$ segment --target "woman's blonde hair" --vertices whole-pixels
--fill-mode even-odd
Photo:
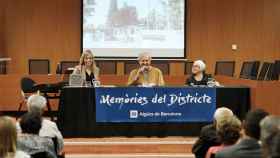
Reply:
[[[91,66],[91,68],[93,72],[96,68],[97,67],[94,59],[94,56],[91,50],[88,49],[84,50],[84,51],[81,56],[80,59],[80,63],[79,61],[80,65],[84,65],[86,63],[84,61],[87,56],[91,56],[93,60],[92,68]]]
[[[16,128],[14,123],[11,118],[7,117],[0,117],[0,157],[2,158],[7,156],[8,155],[16,152],[16,147],[17,137]]]

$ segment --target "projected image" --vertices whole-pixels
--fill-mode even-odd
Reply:
[[[116,57],[116,56],[123,57],[135,57],[140,52],[147,51],[156,57],[184,57],[184,46],[185,0],[83,0],[83,49],[92,49],[95,53],[96,56],[111,57],[109,56]]]

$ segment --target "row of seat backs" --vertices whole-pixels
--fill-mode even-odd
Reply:
[[[49,74],[50,72],[50,63],[49,59],[29,59],[28,63],[29,67],[29,74]],[[103,62],[97,61],[96,60],[97,66],[102,68],[100,73],[103,74],[116,74],[117,70],[116,71],[117,65],[115,61],[101,61]],[[57,64],[56,73],[57,74],[67,74],[72,73],[70,72],[72,71],[67,68],[72,68],[79,64],[79,61],[61,61],[61,62]],[[153,65],[160,68],[162,70],[163,74],[169,74],[169,64],[164,63],[166,62],[157,61],[153,61]],[[131,71],[133,69],[137,67],[138,67],[138,63],[135,61],[129,61],[125,62],[125,74],[129,74]]]
[[[261,65],[261,61],[247,61],[243,62],[239,78],[242,78],[256,80],[277,80],[280,73],[280,60],[276,60],[274,63],[270,62],[264,62],[259,72],[259,69]],[[49,59],[29,59],[29,74],[50,74],[50,63]],[[215,67],[215,75],[234,76],[235,68],[235,61],[217,61]],[[79,64],[79,61],[62,61],[57,65],[56,74],[68,74],[72,72],[67,68],[72,68]],[[168,64],[163,64],[165,63],[155,61],[153,64],[160,68],[163,72],[163,74],[169,74],[169,68]],[[125,67],[125,74],[129,74],[131,70],[137,67],[137,62],[133,61],[129,62],[126,62]],[[190,75],[193,62],[188,60],[185,64],[185,74]],[[102,66],[101,63],[98,63],[99,66]],[[111,66],[116,67],[117,66]]]
[[[50,60],[48,59],[29,59],[28,62],[29,70],[29,74],[49,74],[50,72]],[[62,62],[58,63],[56,71],[57,74],[63,74],[68,73],[68,68],[72,68],[79,64],[79,61],[60,61]]]
[[[254,80],[279,80],[280,70],[280,60],[276,60],[273,64],[273,62],[264,62],[263,61],[262,66],[260,61],[247,61],[243,62],[240,73],[239,78],[249,79]],[[234,76],[235,68],[235,61],[217,61],[215,67],[215,75],[232,76]],[[186,70],[185,74],[189,75],[192,73],[191,70],[193,63],[192,61],[188,61],[186,64]]]
[[[260,61],[252,61],[244,62],[240,73],[240,78],[250,79],[255,80],[279,80],[280,70],[280,60],[276,60],[275,62],[263,62],[261,66],[261,64]]]

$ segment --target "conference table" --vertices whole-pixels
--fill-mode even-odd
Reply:
[[[156,87],[152,88],[138,87],[102,87],[98,88],[90,87],[64,87],[61,92],[57,123],[64,137],[97,137],[120,136],[125,136],[129,137],[138,136],[156,136],[160,137],[169,136],[197,136],[199,133],[202,126],[211,123],[210,121],[173,121],[150,121],[145,120],[144,122],[138,121],[128,121],[116,120],[118,121],[110,120],[96,120],[104,115],[96,111],[100,107],[96,107],[99,102],[97,99],[100,94],[95,93],[102,90],[100,93],[109,93],[115,91],[118,93],[124,91],[128,93],[136,91],[140,93],[143,92],[144,94],[149,93],[153,94],[156,91],[160,90],[168,93],[178,89],[183,92],[188,91],[194,91],[197,96],[197,92],[204,91],[207,89],[214,92],[215,105],[215,109],[219,107],[228,107],[241,119],[243,119],[250,108],[250,88],[245,86],[233,86],[205,88],[197,87],[199,88],[181,86],[183,87]],[[111,118],[110,113],[105,117]],[[213,110],[211,114],[213,114]]]

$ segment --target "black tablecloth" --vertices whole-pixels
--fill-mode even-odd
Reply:
[[[59,108],[58,117],[58,125],[64,137],[93,137],[116,136],[186,136],[194,136],[198,135],[202,126],[206,125],[206,123],[96,123],[95,114],[95,96],[93,88],[66,87],[62,89]],[[241,119],[243,119],[250,108],[250,89],[247,87],[222,87],[220,88],[216,88],[216,99],[217,107],[225,106],[229,108]]]

